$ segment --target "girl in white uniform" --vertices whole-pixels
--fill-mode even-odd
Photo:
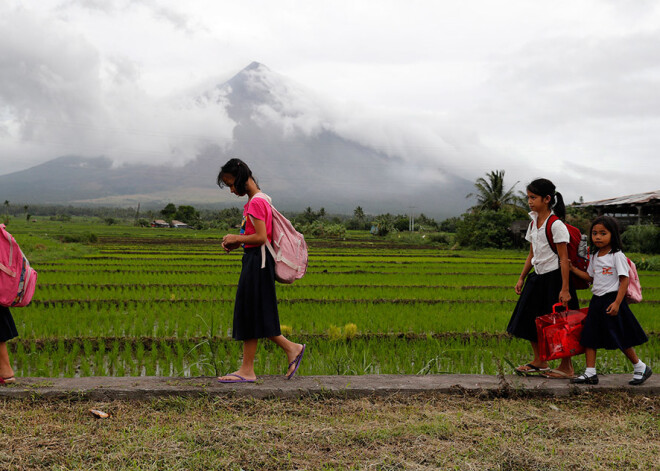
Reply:
[[[595,365],[597,348],[613,349],[620,349],[632,363],[634,368],[633,378],[628,384],[637,385],[644,383],[652,373],[651,368],[639,359],[633,347],[645,343],[648,338],[629,307],[625,297],[629,281],[629,267],[626,256],[622,251],[622,245],[617,221],[612,217],[602,215],[593,221],[590,232],[592,251],[587,273],[571,266],[571,271],[584,280],[593,281],[592,290],[593,296],[590,303],[580,342],[585,347],[586,371],[571,382],[578,384],[598,384],[598,378]]]
[[[550,378],[571,378],[574,374],[571,358],[563,358],[558,368],[551,371],[547,362],[540,360],[535,319],[540,316],[551,313],[553,305],[559,302],[571,309],[579,309],[578,299],[574,289],[569,284],[569,267],[567,247],[570,237],[568,230],[562,221],[565,216],[565,208],[561,194],[556,192],[554,183],[546,179],[536,179],[527,186],[527,197],[532,221],[525,237],[530,243],[530,250],[515,290],[520,296],[506,331],[516,337],[530,340],[534,356],[533,360],[516,368],[516,373],[523,375],[541,373]],[[556,254],[552,249],[546,235],[546,225],[551,214],[556,214],[560,219],[551,224],[551,234],[557,250]],[[533,266],[534,272],[530,273]]]

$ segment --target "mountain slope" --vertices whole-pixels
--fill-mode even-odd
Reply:
[[[284,210],[325,207],[327,211],[350,213],[357,204],[369,212],[408,212],[412,206],[415,212],[424,212],[435,217],[444,217],[457,214],[467,207],[465,195],[472,190],[472,182],[442,171],[442,155],[432,164],[420,164],[413,156],[379,151],[338,131],[337,116],[311,92],[255,61],[225,83],[189,99],[194,106],[226,113],[235,123],[232,144],[226,148],[208,145],[191,161],[180,167],[140,165],[113,166],[111,159],[100,157],[64,156],[22,171],[0,176],[0,198],[17,203],[56,203],[134,205],[138,203],[156,205],[168,202],[197,204],[237,202],[227,191],[218,191],[215,180],[219,167],[230,157],[240,157],[249,164],[263,189],[274,197],[276,204]]]

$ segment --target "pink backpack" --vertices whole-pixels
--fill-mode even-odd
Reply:
[[[629,267],[629,282],[625,298],[628,304],[633,304],[641,302],[642,298],[641,285],[636,267],[634,263],[628,257],[627,260]]]
[[[23,254],[15,239],[6,230],[4,224],[0,224],[0,305],[8,307],[21,307],[26,306],[30,303],[35,290],[37,278],[37,272],[31,268],[27,259]]]
[[[307,246],[303,234],[296,231],[291,222],[273,207],[270,197],[263,193],[258,193],[254,196],[265,200],[271,205],[272,213],[272,244],[268,241],[262,247],[262,268],[265,268],[265,248],[268,248],[275,261],[275,276],[276,280],[282,283],[289,284],[303,277],[306,271],[308,263],[308,255]]]

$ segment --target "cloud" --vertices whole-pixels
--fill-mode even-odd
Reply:
[[[57,9],[63,14],[75,8],[92,12],[99,12],[109,15],[117,15],[129,13],[132,10],[137,10],[142,9],[147,11],[157,20],[163,21],[178,30],[191,34],[200,29],[200,25],[193,21],[191,17],[178,9],[167,6],[160,2],[153,0],[68,0],[61,3]]]
[[[202,146],[213,144],[224,146],[230,142],[234,124],[227,116],[223,105],[201,107],[192,102],[153,98],[140,87],[140,66],[124,56],[104,56],[83,38],[73,32],[65,22],[41,17],[23,8],[4,8],[0,20],[0,125],[4,138],[0,144],[3,155],[13,156],[21,149],[21,162],[2,162],[3,173],[28,166],[37,160],[67,154],[91,156],[106,155],[119,164],[128,162],[181,164],[194,158]]]
[[[482,145],[474,131],[464,126],[453,123],[451,115],[384,107],[371,107],[352,102],[345,102],[324,97],[292,80],[262,66],[246,72],[246,82],[251,93],[264,98],[253,111],[252,119],[262,125],[266,124],[277,129],[285,139],[294,139],[298,136],[314,137],[324,132],[332,132],[344,139],[374,150],[389,158],[387,162],[392,174],[431,181],[442,181],[450,173],[469,178],[479,175],[486,164],[490,162],[497,156],[502,165],[508,159],[504,156],[498,156]]]
[[[494,169],[505,169],[510,180],[525,182],[537,176],[551,177],[560,187],[589,199],[657,187],[660,98],[655,90],[660,68],[658,57],[660,6],[653,0],[513,1],[504,6],[488,1],[442,2],[381,2],[376,10],[368,1],[309,2],[295,6],[263,0],[252,2],[176,2],[172,0],[43,0],[32,13],[17,0],[7,0],[0,7],[0,169],[0,174],[21,167],[66,153],[109,154],[118,162],[185,162],[205,143],[227,144],[234,126],[221,101],[203,106],[184,97],[202,94],[227,77],[206,80],[197,93],[181,92],[176,100],[160,98],[216,74],[235,70],[257,59],[318,91],[314,93],[296,84],[271,82],[280,102],[270,102],[258,109],[255,116],[289,138],[332,131],[402,164],[394,171],[407,172],[416,168],[425,178],[442,168],[472,180]],[[612,188],[597,172],[624,176]]]
[[[651,33],[643,32],[621,37],[594,38],[577,36],[549,38],[529,43],[510,57],[506,57],[493,71],[489,86],[499,90],[497,108],[505,100],[510,101],[512,107],[520,107],[533,114],[539,122],[593,119],[645,118],[649,116],[660,116],[660,98],[654,91],[660,78],[660,62],[655,52],[660,48],[660,30]]]

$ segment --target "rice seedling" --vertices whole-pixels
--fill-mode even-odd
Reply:
[[[230,340],[235,291],[240,269],[240,253],[224,254],[219,250],[219,234],[201,231],[176,232],[127,227],[105,227],[98,229],[98,242],[92,246],[54,242],[52,237],[91,230],[89,224],[48,224],[39,227],[25,225],[12,232],[27,242],[28,256],[39,273],[39,284],[32,306],[13,311],[22,339],[9,343],[18,374],[38,376],[153,375],[191,376],[220,374],[237,368],[242,344]],[[310,349],[300,370],[302,374],[374,374],[497,373],[499,365],[527,360],[529,345],[501,335],[517,300],[513,288],[527,253],[515,251],[454,251],[424,246],[413,247],[358,236],[346,241],[310,241],[310,264],[307,276],[292,285],[278,285],[279,310],[283,334],[307,343]],[[641,270],[640,275],[645,300],[632,309],[652,339],[638,350],[651,364],[660,360],[658,304],[660,300],[660,273]],[[256,365],[261,374],[283,374],[287,359],[268,342],[261,342]],[[605,372],[626,372],[629,368],[618,352],[599,352],[599,364]],[[588,305],[590,291],[579,291],[581,305]]]

